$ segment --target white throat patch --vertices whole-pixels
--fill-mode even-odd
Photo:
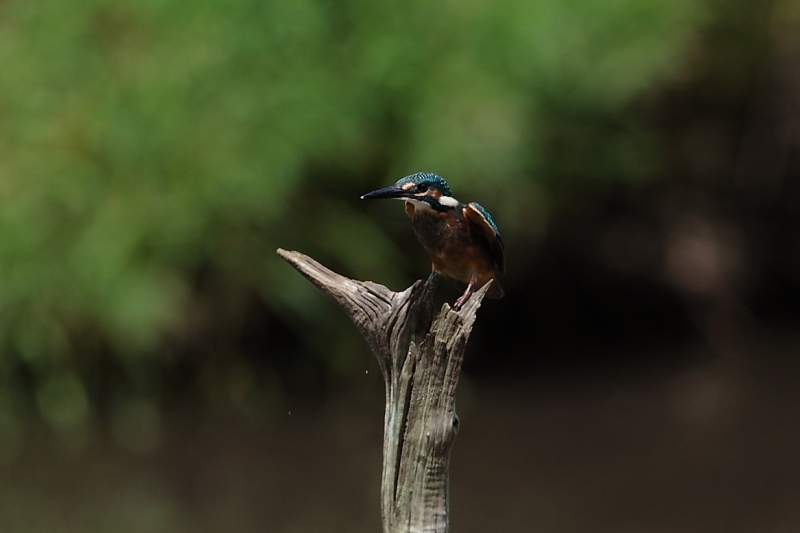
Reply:
[[[445,206],[450,207],[457,207],[459,204],[458,200],[452,197],[443,195],[438,198],[439,203]]]
[[[410,198],[401,198],[404,200],[413,204],[415,208],[416,209],[431,209],[431,207],[427,202]]]

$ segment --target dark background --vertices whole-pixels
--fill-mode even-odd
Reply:
[[[428,273],[429,264],[398,202],[361,202],[358,196],[422,169],[445,176],[457,198],[486,205],[500,227],[507,253],[506,298],[484,303],[468,349],[458,400],[462,428],[454,448],[451,483],[453,532],[788,532],[800,530],[800,362],[800,3],[793,0],[582,0],[423,2],[199,0],[27,1],[0,2],[0,529],[5,532],[196,531],[356,532],[378,531],[383,387],[375,360],[347,318],[274,253],[277,247],[300,250],[345,275],[402,289]],[[454,301],[461,287],[445,282],[441,296]]]

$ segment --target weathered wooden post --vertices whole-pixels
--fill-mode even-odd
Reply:
[[[401,293],[396,293],[377,283],[353,280],[332,272],[304,254],[279,249],[278,253],[325,294],[335,301],[351,318],[377,357],[386,385],[386,398],[382,482],[382,516],[384,533],[444,533],[448,531],[449,499],[448,495],[449,455],[459,425],[454,404],[456,387],[467,341],[476,317],[476,313],[490,284],[477,291],[458,312],[446,304],[434,315],[433,294],[439,275],[433,272],[426,282],[419,281]]]

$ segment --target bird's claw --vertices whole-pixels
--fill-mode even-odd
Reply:
[[[458,312],[469,299],[471,297],[472,293],[473,292],[470,291],[466,292],[456,300],[453,306],[453,309]]]

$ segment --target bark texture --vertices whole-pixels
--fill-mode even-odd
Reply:
[[[450,451],[459,426],[455,410],[455,393],[466,344],[488,284],[475,293],[460,310],[454,310],[446,303],[435,313],[433,295],[440,275],[435,272],[424,282],[419,281],[399,294],[379,284],[350,279],[335,273],[302,253],[279,249],[278,253],[348,314],[366,340],[378,360],[386,386],[382,483],[382,516],[384,533],[444,533],[448,531],[449,498],[448,487]]]

